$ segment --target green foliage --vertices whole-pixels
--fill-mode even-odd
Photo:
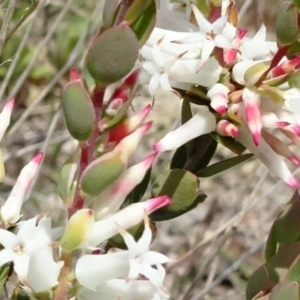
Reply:
[[[156,178],[152,186],[152,193],[153,197],[161,195],[167,195],[172,198],[173,202],[166,208],[161,209],[151,214],[151,220],[155,221],[159,221],[171,219],[183,214],[196,207],[199,203],[203,201],[202,197],[198,198],[199,188],[199,183],[198,179],[195,175],[190,172],[177,169],[172,170],[168,170]]]
[[[88,51],[86,58],[86,68],[97,83],[105,86],[112,83],[116,82],[121,79],[131,71],[137,59],[139,48],[138,41],[133,31],[129,27],[122,25],[123,26],[114,27],[107,30],[94,39]]]
[[[284,299],[299,299],[300,273],[300,224],[299,220],[300,202],[300,197],[298,191],[296,191],[290,202],[276,220],[273,225],[270,231],[265,252],[266,256],[266,263],[257,270],[251,277],[247,285],[246,294],[247,300],[253,299],[253,297],[262,291],[264,296],[269,296],[265,299],[275,300]],[[266,298],[261,297],[255,299],[264,299]]]
[[[89,95],[84,88],[79,80],[70,82],[64,89],[62,95],[62,106],[67,126],[68,129],[73,138],[82,141],[88,140],[94,130],[95,115],[91,100]]]
[[[87,194],[93,196],[97,196],[114,182],[121,175],[124,170],[126,166],[125,162],[121,158],[119,153],[108,153],[108,154],[100,157],[92,162],[85,170],[82,176],[81,181],[81,189]]]
[[[299,35],[298,24],[298,12],[295,6],[292,2],[286,1],[281,5],[276,16],[276,35],[278,42],[282,45],[289,45],[296,41],[297,40]]]

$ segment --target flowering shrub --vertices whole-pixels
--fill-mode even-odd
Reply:
[[[299,75],[300,62],[298,48],[299,31],[298,24],[300,1],[283,3],[277,15],[276,26],[277,43],[266,41],[266,29],[263,24],[253,38],[248,37],[246,29],[238,27],[238,13],[234,1],[163,1],[145,0],[125,1],[106,1],[103,10],[103,24],[92,40],[86,52],[84,68],[81,73],[71,68],[69,81],[62,90],[61,103],[67,128],[70,134],[78,143],[78,147],[62,167],[58,182],[58,192],[68,214],[63,227],[52,228],[51,215],[43,212],[27,220],[22,217],[22,206],[43,159],[43,153],[38,153],[22,170],[10,194],[0,211],[1,218],[0,243],[1,288],[6,287],[15,274],[18,279],[9,298],[14,299],[123,299],[171,299],[170,295],[164,284],[165,271],[163,264],[170,260],[164,255],[150,249],[156,233],[155,222],[174,218],[190,211],[203,201],[205,196],[200,190],[199,178],[215,175],[255,156],[274,174],[295,189],[299,187],[299,181],[288,169],[286,159],[299,166],[300,159],[278,136],[279,131],[295,145],[300,145],[300,112],[298,112],[300,92]],[[266,250],[266,262],[251,278],[246,290],[247,299],[299,299],[299,199],[297,190],[291,201],[272,226]],[[151,129],[152,121],[145,121],[151,115],[152,105],[147,105],[133,116],[129,109],[140,85],[147,85],[150,94],[154,97],[159,87],[172,92],[182,100],[182,125],[167,134],[153,146],[153,152],[135,165],[131,160],[142,137]],[[176,149],[169,170],[161,170],[160,175],[151,180],[151,168],[159,153]],[[1,131],[0,141],[8,127],[15,100],[11,100],[6,103],[0,116]],[[215,164],[209,164],[219,143],[238,155]],[[143,198],[149,185],[151,192],[150,200]],[[4,179],[4,166],[1,158],[0,179]],[[191,103],[198,107],[197,113],[192,114]]]

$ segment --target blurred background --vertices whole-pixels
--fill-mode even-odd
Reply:
[[[0,33],[0,90],[1,108],[5,101],[15,95],[17,103],[12,118],[11,125],[2,143],[3,152],[7,173],[1,189],[0,205],[5,201],[22,167],[39,151],[45,152],[45,159],[38,179],[24,208],[24,217],[29,217],[48,210],[53,217],[55,225],[60,225],[65,215],[64,205],[56,194],[56,185],[58,173],[62,165],[76,145],[66,130],[60,108],[60,97],[62,88],[68,80],[68,72],[71,67],[80,67],[89,42],[101,22],[101,13],[103,1],[89,0],[54,0],[50,1],[20,0],[0,1],[0,18],[2,25]],[[158,234],[153,248],[169,256],[173,260],[168,266],[166,284],[172,295],[172,299],[181,300],[216,299],[244,300],[244,291],[248,278],[263,262],[263,252],[264,242],[273,221],[284,205],[292,195],[292,190],[283,183],[269,174],[264,166],[254,159],[246,163],[218,176],[201,182],[201,191],[207,195],[205,202],[186,215],[170,221],[158,223]],[[161,91],[156,97],[154,111],[149,118],[155,120],[155,128],[144,139],[134,160],[138,161],[151,152],[151,146],[169,130],[178,124],[178,117],[181,101],[170,93]],[[282,0],[236,0],[240,12],[239,27],[249,29],[249,36],[253,35],[263,22],[267,27],[269,40],[274,38],[274,25],[276,12]],[[154,174],[167,167],[171,153],[161,155],[155,167]],[[153,101],[149,97],[137,96],[132,106],[136,110]],[[217,153],[212,162],[233,156],[229,151],[219,146]],[[11,22],[7,25],[4,17],[8,14],[12,14]],[[8,35],[5,41],[2,37],[6,30]]]

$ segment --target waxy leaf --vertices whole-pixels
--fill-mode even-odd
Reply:
[[[286,1],[285,2],[281,4],[280,8],[278,10],[276,17],[276,35],[278,42],[282,45],[289,45],[296,41],[298,38],[299,33],[298,32],[298,14],[297,9],[293,3]]]
[[[126,165],[119,152],[112,152],[104,155],[93,161],[85,170],[82,176],[81,181],[81,188],[83,192],[89,195],[93,196],[97,196],[114,182],[122,174],[125,169]]]
[[[212,138],[218,143],[224,146],[233,152],[239,155],[243,153],[245,151],[245,147],[239,143],[234,139],[230,137],[220,136],[219,135],[215,133],[211,133]]]
[[[155,25],[156,19],[156,5],[154,0],[148,1],[150,0],[144,1],[146,0],[136,0],[136,2],[140,2],[141,3],[145,2],[150,2],[150,3],[146,9],[140,14],[135,14],[139,16],[138,17],[130,26],[131,28],[134,32],[135,33],[139,43],[139,47],[141,47],[148,39]],[[125,20],[126,18],[128,16],[125,16]]]
[[[103,31],[108,29],[112,27],[114,23],[118,6],[117,6],[119,1],[117,0],[106,0],[104,5],[103,10],[102,20],[103,24],[102,29]]]
[[[97,83],[105,86],[118,81],[121,79],[131,71],[138,57],[139,45],[135,33],[127,26],[121,25],[123,26],[114,27],[107,30],[93,40],[86,57],[86,66],[89,72],[96,82]]]
[[[133,1],[126,13],[124,19],[129,22],[129,24],[133,23],[147,8],[152,1],[153,0],[133,0]]]
[[[253,273],[248,281],[246,288],[246,300],[250,300],[260,292],[262,291],[262,292],[266,293],[270,290],[273,285],[269,278],[267,269],[265,265],[263,265]]]
[[[202,177],[202,178],[206,177],[210,177],[214,175],[218,174],[235,166],[253,157],[254,155],[250,153],[251,154],[245,154],[228,159],[222,161],[209,166],[201,170],[196,173],[198,177]]]
[[[91,136],[94,126],[95,115],[91,100],[88,93],[84,88],[81,82],[76,80],[71,82],[67,84],[62,93],[62,107],[64,114],[68,130],[72,136],[74,138],[80,141],[85,141]]]
[[[166,208],[161,209],[151,214],[151,220],[156,221],[160,221],[170,219],[178,216],[196,207],[199,203],[203,201],[203,197],[205,198],[205,195],[202,197],[197,198],[199,193],[199,181],[197,177],[190,172],[182,170],[176,169],[164,171],[164,173],[157,177],[152,187],[152,193],[153,197],[161,195],[167,195],[172,199],[173,203]]]
[[[72,188],[77,170],[78,164],[78,163],[76,159],[73,154],[63,166],[61,170],[60,169],[59,177],[57,182],[57,186],[58,194],[63,201],[68,207],[72,200]]]
[[[273,288],[269,299],[272,300],[282,300],[286,299],[291,300],[299,300],[299,295],[298,284],[295,282],[287,281],[283,281],[285,282],[281,282],[278,284]]]
[[[290,202],[286,205],[284,209],[277,218],[273,224],[269,234],[265,252],[266,261],[269,262],[276,252],[279,246],[291,244],[300,241],[300,222],[299,218],[300,210],[300,199],[299,192],[296,190]]]

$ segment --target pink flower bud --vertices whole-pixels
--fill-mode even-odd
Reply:
[[[239,128],[235,125],[226,120],[222,120],[218,122],[216,126],[216,131],[219,135],[223,136],[236,137],[240,134]]]
[[[228,87],[222,84],[218,83],[217,83],[214,85],[208,90],[207,95],[211,100],[211,107],[217,111],[218,113],[222,114],[226,113],[228,104],[228,95],[229,91]]]
[[[255,87],[245,87],[243,91],[243,99],[245,107],[245,109],[247,124],[252,134],[252,137],[255,145],[259,145],[262,126],[261,116],[260,111],[260,97]]]
[[[284,62],[278,66],[274,68],[269,72],[268,77],[268,78],[272,78],[279,77],[283,75],[286,75],[294,73],[300,66],[300,56],[299,56],[289,60],[288,60]]]
[[[3,206],[1,208],[1,217],[4,222],[10,224],[14,224],[20,219],[21,215],[20,216],[21,207],[29,189],[30,189],[32,183],[35,177],[43,157],[43,153],[38,153],[22,170],[12,190],[10,195]]]

